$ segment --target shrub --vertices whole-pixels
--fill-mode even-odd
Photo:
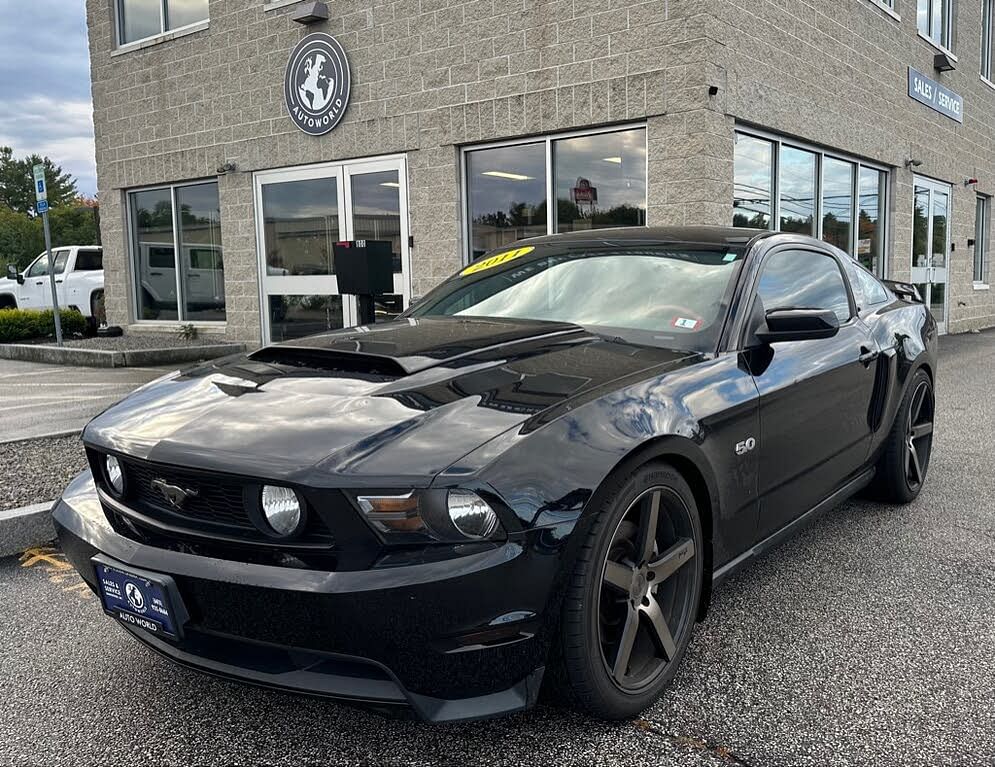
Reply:
[[[2,309],[0,313],[0,343],[6,343],[50,337],[55,338],[54,314],[52,310]],[[78,310],[63,309],[60,313],[63,334],[64,338],[69,338],[76,334],[82,334],[86,326],[86,320]]]

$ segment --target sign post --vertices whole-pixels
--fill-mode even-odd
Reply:
[[[36,212],[42,215],[45,242],[48,264],[56,338],[58,346],[63,346],[63,338],[55,272],[55,265],[52,252],[48,212],[47,189],[45,175],[45,169],[43,164],[33,165],[33,174],[36,196]]]

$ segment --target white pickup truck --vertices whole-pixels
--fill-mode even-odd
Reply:
[[[94,328],[103,320],[103,303],[104,281],[101,247],[96,246],[67,246],[53,249],[58,299],[60,308],[74,308],[79,310]],[[13,265],[7,265],[7,278],[0,278],[0,308],[49,309],[53,306],[49,275],[49,262],[47,254],[43,253],[33,261],[23,273],[19,273]]]

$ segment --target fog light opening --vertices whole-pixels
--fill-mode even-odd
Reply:
[[[122,495],[124,491],[124,475],[123,470],[117,458],[113,456],[107,455],[104,461],[105,476],[108,484],[113,492],[118,496]]]
[[[302,505],[295,491],[287,487],[265,485],[261,493],[261,506],[267,523],[275,534],[281,537],[287,537],[297,532],[302,520]]]

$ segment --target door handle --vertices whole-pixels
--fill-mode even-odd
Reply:
[[[860,349],[861,354],[859,355],[858,359],[866,368],[879,357],[880,352],[876,350],[871,350],[865,346],[861,346]]]
[[[63,280],[59,279],[55,281],[58,284],[62,284],[63,282]]]
[[[150,276],[162,276],[163,273],[159,272],[149,272]]]
[[[36,281],[35,285],[43,285],[44,283],[44,281]]]

